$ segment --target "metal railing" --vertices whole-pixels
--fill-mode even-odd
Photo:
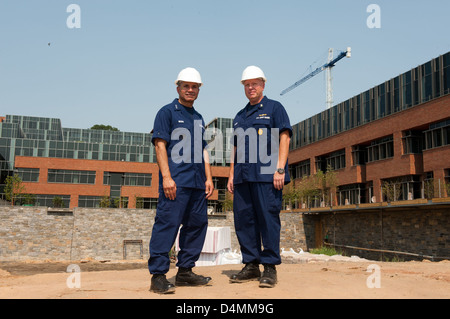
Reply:
[[[361,192],[351,195],[347,192],[347,196],[333,192],[325,194],[321,194],[310,196],[303,196],[299,193],[289,194],[284,194],[283,199],[282,208],[285,210],[319,208],[353,205],[376,203],[402,201],[406,202],[421,199],[430,199],[446,198],[450,197],[450,177],[443,180],[439,179],[429,179],[419,182],[414,182],[421,185],[419,189],[418,184],[414,190],[411,184],[403,182],[393,183],[389,185],[381,185],[381,190],[382,198],[376,198],[373,194],[373,189],[366,189],[364,194]]]

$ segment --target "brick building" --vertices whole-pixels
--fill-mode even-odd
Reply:
[[[23,116],[8,115],[0,118],[0,157],[1,179],[0,184],[4,183],[7,176],[16,173],[20,176],[27,194],[31,194],[32,205],[53,206],[54,197],[62,199],[65,207],[99,207],[101,201],[107,199],[113,207],[146,208],[156,208],[158,193],[159,176],[154,148],[151,142],[151,134],[84,129],[63,128],[59,119]],[[229,170],[225,167],[212,167],[216,189],[209,201],[210,209],[221,209],[219,198],[223,197]],[[21,198],[22,205],[26,198]],[[29,201],[31,195],[26,195]]]
[[[396,200],[408,200],[427,197],[425,185],[432,185],[434,196],[444,197],[446,193],[445,184],[450,182],[450,52],[449,52],[349,99],[293,126],[294,129],[289,157],[290,171],[292,177],[298,180],[330,167],[337,173],[337,189],[332,205],[355,204],[386,201],[386,196],[382,192],[383,182],[392,183],[397,189]]]

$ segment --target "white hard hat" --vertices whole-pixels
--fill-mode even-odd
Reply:
[[[202,84],[202,82],[200,74],[195,68],[188,67],[180,71],[177,78],[175,82],[176,85],[178,85],[180,81],[198,83],[200,88]]]
[[[265,76],[263,72],[259,67],[255,66],[249,66],[243,71],[242,76],[241,83],[243,84],[244,81],[250,79],[254,79],[259,78],[266,82],[266,80]]]

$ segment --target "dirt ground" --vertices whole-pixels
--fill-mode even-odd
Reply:
[[[186,300],[201,299],[361,299],[450,299],[450,261],[431,262],[315,262],[296,264],[282,264],[278,266],[278,284],[273,288],[259,288],[257,281],[239,284],[229,284],[229,277],[241,269],[241,264],[200,267],[194,268],[195,273],[213,277],[211,285],[202,287],[177,287],[175,293],[170,295],[159,295],[149,291],[150,278],[145,261],[124,262],[120,261],[96,262],[98,261],[77,262],[0,262],[0,299],[182,299]],[[67,273],[67,267],[71,264],[78,265],[80,273]],[[176,268],[172,266],[167,276],[170,282],[175,281]],[[74,287],[78,283],[80,288]]]

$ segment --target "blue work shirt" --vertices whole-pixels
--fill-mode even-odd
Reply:
[[[178,187],[184,187],[200,189],[205,189],[206,178],[203,151],[207,142],[203,140],[203,136],[205,129],[205,124],[201,115],[193,108],[184,107],[176,98],[173,102],[161,108],[156,115],[153,129],[152,142],[155,146],[155,139],[162,139],[167,142],[166,147],[170,172],[172,178]],[[159,175],[159,188],[162,189],[162,175],[160,170]]]
[[[280,134],[287,129],[292,137],[292,129],[288,115],[284,107],[280,102],[269,99],[265,96],[258,105],[250,105],[250,103],[236,115],[233,122],[234,136],[233,134],[234,144],[237,148],[234,158],[234,184],[246,182],[273,182],[273,176],[277,168],[279,141],[274,140],[277,136],[272,129],[276,128]],[[286,161],[285,170],[285,184],[290,183],[290,177],[288,171],[288,164]],[[271,152],[273,143],[277,144],[276,149]]]

